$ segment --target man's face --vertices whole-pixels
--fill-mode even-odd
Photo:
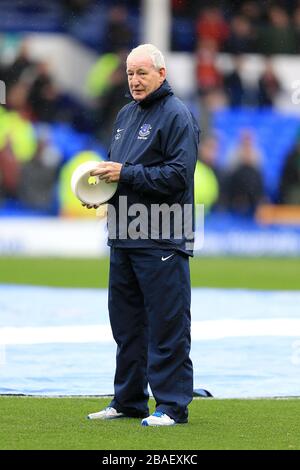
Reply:
[[[127,59],[127,74],[129,87],[131,94],[136,101],[142,101],[150,94],[160,87],[166,77],[166,68],[156,69],[150,57],[146,55],[138,55],[132,54]]]

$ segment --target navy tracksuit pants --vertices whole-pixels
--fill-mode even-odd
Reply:
[[[109,301],[110,321],[114,338],[117,344],[116,367],[114,386],[115,394],[110,405],[129,416],[144,417],[149,415],[148,402],[148,382],[156,402],[156,410],[164,412],[179,423],[187,422],[188,414],[187,405],[191,402],[193,394],[193,372],[192,363],[189,357],[190,349],[190,278],[188,257],[176,251],[167,249],[128,249],[111,247],[110,262]]]

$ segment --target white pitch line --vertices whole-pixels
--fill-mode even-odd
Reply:
[[[214,340],[232,337],[260,337],[264,336],[291,337],[300,337],[300,319],[287,319],[234,320],[236,319],[231,319],[208,321],[198,321],[192,322],[192,341],[209,340]],[[0,345],[21,344],[73,343],[111,343],[113,340],[110,325],[82,325],[80,326],[35,327],[8,327],[0,328]]]
[[[8,345],[9,344],[35,344],[58,343],[92,343],[97,342],[104,343],[108,343],[113,341],[111,330],[108,325],[83,325],[81,326],[69,326],[47,327],[30,327],[14,328],[8,327],[0,329],[0,344]]]
[[[254,320],[238,319],[229,319],[209,321],[202,321],[192,322],[192,338],[194,341],[201,340],[212,340],[230,337],[259,337],[263,336],[294,337],[300,337],[300,319],[293,319],[285,318],[283,319],[258,319]]]

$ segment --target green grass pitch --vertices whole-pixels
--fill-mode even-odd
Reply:
[[[65,449],[69,450],[82,449],[129,450],[162,450],[243,449],[300,449],[300,431],[299,410],[300,400],[295,399],[285,400],[233,400],[195,399],[190,406],[190,420],[188,424],[164,428],[142,427],[139,419],[129,419],[125,418],[109,421],[90,421],[85,418],[89,412],[97,411],[109,403],[109,399],[89,398],[45,398],[23,397],[1,397],[0,402],[0,449]],[[153,399],[151,405],[153,411]]]
[[[191,260],[191,278],[193,287],[211,287],[292,290],[300,290],[300,260],[289,258],[195,258]],[[68,287],[99,287],[106,288],[108,283],[108,274],[109,266],[107,258],[97,259],[52,259],[34,258],[30,259],[9,257],[11,258],[0,258],[0,283],[43,285]]]
[[[165,428],[154,428],[142,427],[137,419],[122,419],[108,422],[90,421],[85,418],[88,413],[96,411],[108,405],[110,399],[98,398],[54,398],[10,397],[0,397],[0,449],[47,449],[164,450],[239,449],[300,449],[300,423],[299,419],[300,399],[229,400],[207,399],[194,399],[190,406],[190,419],[188,424]],[[191,278],[193,287],[210,287],[291,290],[300,290],[300,263],[299,259],[255,258],[196,258],[191,261]],[[68,287],[81,287],[106,288],[108,280],[108,260],[64,259],[31,259],[10,257],[0,259],[0,283],[26,284]],[[151,399],[151,409],[155,404]]]

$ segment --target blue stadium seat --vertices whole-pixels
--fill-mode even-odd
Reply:
[[[27,32],[31,31],[38,32],[61,32],[63,29],[63,23],[62,8],[58,1],[39,0],[39,2],[32,0],[28,0],[25,2],[21,2],[18,0],[1,0],[0,29],[3,32]]]
[[[101,145],[87,133],[80,133],[75,131],[69,124],[55,124],[51,126],[51,137],[54,144],[61,150],[62,154],[62,163],[64,163],[74,156],[76,154],[81,151],[88,150],[93,150],[101,154],[105,158],[107,153],[102,145]]]
[[[184,51],[189,52],[194,52],[196,40],[196,35],[194,23],[190,19],[178,17],[173,17],[172,22],[172,47],[176,50]]]

